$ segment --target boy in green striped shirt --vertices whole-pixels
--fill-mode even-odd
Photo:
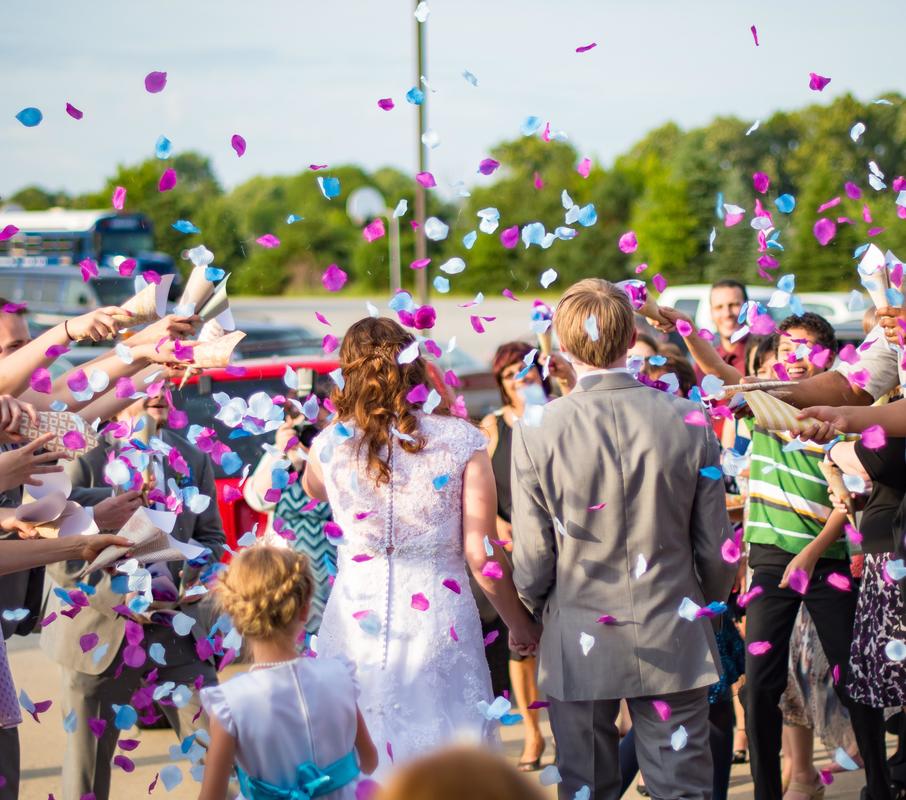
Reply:
[[[778,705],[787,683],[790,638],[800,604],[805,601],[827,658],[839,677],[834,687],[847,708],[866,769],[870,793],[867,797],[885,800],[889,795],[881,712],[849,699],[845,690],[857,595],[849,575],[848,552],[843,533],[845,515],[833,509],[828,498],[827,485],[819,466],[825,455],[823,448],[810,442],[803,442],[786,433],[775,433],[755,425],[752,441],[749,486],[749,515],[744,538],[749,544],[749,566],[754,570],[747,597],[746,722],[756,800],[782,800],[780,761],[782,715]],[[786,317],[777,327],[777,360],[791,380],[804,379],[831,367],[838,346],[832,326],[817,314]],[[719,376],[726,383],[738,383],[742,375],[721,360],[709,343],[697,335],[689,319],[670,308],[664,315],[674,322],[685,319],[692,331],[684,337],[692,355],[703,371]],[[792,774],[789,790],[796,799],[819,797],[823,786],[814,767],[809,774]]]

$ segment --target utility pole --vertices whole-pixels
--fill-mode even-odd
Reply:
[[[420,22],[414,17],[415,26],[416,66],[415,86],[424,93],[422,101],[417,107],[418,116],[417,123],[418,173],[427,172],[427,147],[422,139],[426,129],[428,89],[422,85],[421,77],[425,74],[425,28],[428,21]],[[427,259],[427,241],[424,231],[426,215],[426,188],[416,181],[415,186],[415,220],[418,225],[415,235],[415,252],[416,260]],[[416,292],[420,304],[425,305],[428,301],[428,266],[416,271]],[[417,8],[419,0],[415,0],[415,6]]]

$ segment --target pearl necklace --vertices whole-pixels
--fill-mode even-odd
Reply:
[[[257,662],[251,666],[250,671],[261,669],[271,668],[281,666],[298,660],[301,656],[297,656],[292,658],[279,661],[263,662]]]

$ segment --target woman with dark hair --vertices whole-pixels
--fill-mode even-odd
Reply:
[[[347,656],[355,662],[361,690],[360,707],[381,754],[379,780],[390,766],[457,740],[480,742],[491,737],[497,720],[509,709],[506,701],[493,701],[478,611],[469,590],[465,565],[506,623],[514,644],[527,650],[536,646],[541,630],[519,601],[504,553],[492,544],[497,503],[486,439],[471,423],[452,416],[441,407],[439,393],[432,391],[418,341],[393,320],[368,317],[350,326],[340,350],[341,375],[332,396],[337,416],[312,443],[302,486],[310,497],[329,501],[336,521],[328,533],[338,541],[338,574],[323,616],[317,650],[325,656]]]
[[[500,345],[491,364],[501,398],[501,407],[484,418],[480,425],[489,439],[488,449],[491,459],[497,491],[497,506],[496,527],[498,540],[507,542],[506,549],[512,550],[511,499],[510,484],[512,431],[514,423],[525,415],[527,405],[544,404],[550,395],[550,386],[537,363],[524,361],[533,349],[528,343],[517,341]],[[539,770],[545,743],[538,721],[538,711],[529,707],[538,700],[537,665],[535,656],[525,656],[511,648],[509,658],[509,672],[510,684],[525,725],[525,737],[523,749],[517,768],[521,771]]]

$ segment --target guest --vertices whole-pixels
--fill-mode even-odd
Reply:
[[[497,539],[509,543],[508,549],[512,550],[512,506],[510,485],[513,425],[525,415],[527,394],[535,394],[534,401],[546,402],[550,396],[550,384],[542,375],[541,367],[535,362],[525,363],[524,359],[534,349],[524,342],[510,342],[499,346],[492,362],[492,369],[500,394],[502,406],[482,420],[481,426],[489,440],[488,448],[497,490],[497,514],[496,521]],[[509,659],[509,679],[524,725],[524,743],[517,769],[528,772],[540,769],[541,760],[546,744],[539,725],[539,711],[531,706],[539,700],[537,681],[537,661],[534,655],[524,655],[510,648]]]
[[[699,606],[728,598],[735,571],[719,554],[730,533],[722,483],[701,473],[718,464],[719,446],[710,427],[686,425],[682,420],[700,406],[640,384],[625,370],[627,349],[634,343],[633,309],[624,291],[606,281],[590,278],[569,287],[553,315],[556,334],[579,376],[575,390],[545,407],[540,425],[517,424],[513,437],[513,495],[514,577],[524,603],[545,624],[541,639],[539,687],[548,694],[550,719],[558,747],[559,798],[572,800],[579,791],[597,799],[616,798],[619,787],[617,716],[620,698],[627,698],[636,733],[636,747],[646,784],[653,797],[705,798],[711,794],[711,758],[708,745],[708,686],[718,679],[716,643],[710,622],[701,618],[689,623],[676,612],[686,597]],[[669,732],[682,725],[687,735],[683,747],[669,748]],[[672,710],[668,729],[651,700],[662,699]],[[670,437],[657,433],[662,426],[670,426]]]
[[[385,787],[375,795],[374,800],[518,800],[543,800],[544,796],[537,786],[522,776],[500,757],[489,752],[470,748],[461,747],[444,750],[425,756],[402,767],[393,774]]]
[[[211,741],[199,800],[221,800],[225,797],[235,761],[243,796],[251,800],[325,797],[331,800],[355,800],[355,784],[361,770],[369,775],[377,767],[377,752],[356,701],[359,693],[354,664],[342,658],[301,658],[296,643],[303,637],[314,585],[305,556],[287,549],[258,544],[239,553],[219,580],[216,591],[219,603],[252,650],[253,664],[250,671],[222,684],[201,689],[201,701],[208,716]]]
[[[141,690],[145,669],[124,665],[127,627],[139,624],[145,649],[156,643],[163,645],[166,665],[155,665],[159,684],[168,681],[192,687],[196,680],[207,686],[217,682],[212,662],[198,657],[194,640],[208,635],[203,595],[185,593],[199,583],[199,567],[175,563],[150,567],[157,574],[152,585],[170,599],[178,600],[177,610],[196,619],[189,636],[180,636],[165,620],[153,615],[150,621],[126,617],[122,608],[127,602],[125,576],[112,576],[105,571],[92,572],[83,580],[95,589],[90,604],[70,619],[62,613],[65,607],[57,593],[50,594],[49,608],[59,616],[43,630],[41,644],[46,653],[63,667],[63,713],[76,712],[77,728],[69,735],[63,763],[63,799],[77,800],[92,792],[97,800],[107,800],[110,791],[111,763],[117,739],[113,705],[134,704],[148,723],[157,718]],[[171,431],[163,429],[170,412],[165,398],[161,395],[136,401],[119,416],[129,436],[139,417],[156,422],[164,449],[175,450],[180,458],[154,455],[150,468],[154,485],[162,491],[173,484],[182,492],[193,486],[210,501],[198,514],[185,507],[178,515],[171,536],[185,543],[192,539],[210,550],[212,559],[219,559],[225,540],[216,502],[216,490],[211,458]],[[73,498],[87,506],[113,493],[105,478],[105,468],[111,455],[139,460],[135,444],[115,438],[111,430],[99,446],[74,462],[71,468],[74,487]],[[182,708],[163,704],[162,709],[180,739],[196,728],[200,705],[195,694]],[[72,561],[48,571],[58,586],[72,590],[85,563]],[[81,643],[84,636],[97,633],[100,650],[83,651]],[[107,723],[100,737],[96,737],[87,722],[94,717]],[[138,472],[133,462],[129,470]]]
[[[715,350],[722,361],[743,373],[746,365],[745,356],[746,346],[744,338],[733,341],[733,336],[742,326],[739,317],[743,307],[748,301],[748,295],[744,284],[734,279],[721,279],[713,284],[709,294],[710,311],[717,339]],[[701,381],[705,373],[696,366],[697,383]]]

